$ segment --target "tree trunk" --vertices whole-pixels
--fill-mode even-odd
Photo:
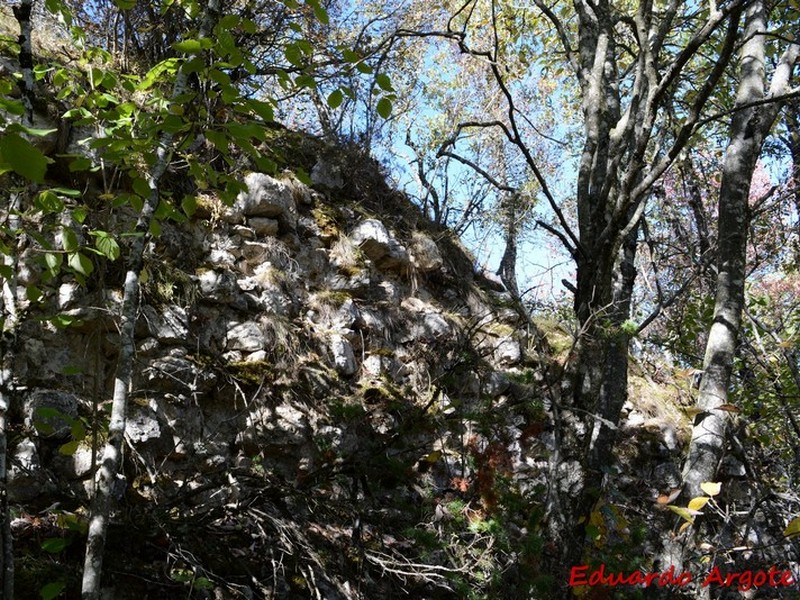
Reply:
[[[98,600],[100,596],[103,557],[115,485],[119,473],[126,424],[128,395],[131,382],[135,349],[134,327],[139,307],[139,280],[142,267],[144,250],[148,241],[150,224],[159,202],[159,183],[167,168],[174,135],[168,132],[163,134],[158,142],[154,163],[147,177],[150,193],[144,204],[135,229],[139,235],[135,237],[129,253],[120,320],[120,351],[114,385],[112,408],[107,440],[97,474],[92,502],[82,584],[82,600]],[[210,34],[218,18],[220,0],[210,0],[198,35],[202,39]],[[172,98],[179,96],[186,90],[189,74],[181,67],[176,77],[173,87]]]
[[[517,258],[517,245],[519,233],[519,204],[521,200],[520,194],[514,193],[509,197],[504,198],[501,204],[502,215],[501,215],[505,245],[504,252],[497,272],[506,288],[511,294],[515,301],[520,301],[520,297],[516,274]]]
[[[752,176],[765,139],[776,119],[780,106],[778,102],[755,105],[765,98],[765,46],[766,16],[763,2],[755,1],[748,6],[745,36],[740,58],[741,76],[736,102],[737,109],[731,122],[729,143],[724,160],[719,198],[719,234],[717,262],[718,267],[714,318],[708,338],[704,360],[704,372],[696,405],[699,412],[695,418],[688,453],[683,470],[683,491],[677,502],[684,505],[692,498],[702,495],[701,484],[715,479],[725,451],[729,413],[718,408],[728,402],[728,391],[745,298],[746,252],[748,229],[748,202]],[[793,66],[798,56],[798,46],[793,43],[781,60],[774,75],[770,92],[771,97],[780,96],[787,87]],[[683,552],[681,548],[668,548],[668,561],[678,569],[682,568]],[[688,542],[692,542],[694,531],[689,529]]]
[[[8,499],[8,451],[7,418],[14,392],[13,369],[17,346],[17,331],[19,324],[19,308],[17,298],[17,272],[21,231],[19,215],[23,204],[23,195],[28,191],[25,185],[16,190],[10,190],[11,197],[7,212],[8,228],[15,238],[11,244],[12,252],[10,256],[3,256],[2,264],[10,268],[11,277],[3,280],[0,300],[2,324],[0,331],[0,545],[0,570],[2,597],[7,600],[12,600],[14,596],[14,558]],[[33,102],[34,98],[33,57],[31,40],[33,0],[22,0],[19,5],[13,7],[13,13],[20,27],[18,42],[20,47],[19,58],[21,76],[19,83],[24,110],[21,120],[24,125],[33,126]]]

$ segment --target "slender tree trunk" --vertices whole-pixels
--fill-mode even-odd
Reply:
[[[796,99],[787,107],[785,119],[787,134],[784,142],[789,149],[792,160],[791,183],[793,187],[795,209],[796,214],[800,216],[800,100]],[[794,253],[796,263],[800,265],[800,236],[795,241]]]
[[[704,373],[696,408],[702,411],[696,418],[683,475],[685,497],[691,498],[701,494],[700,483],[713,479],[724,451],[726,427],[729,413],[716,409],[727,401],[735,348],[743,310],[748,226],[748,202],[752,177],[765,138],[774,124],[779,108],[778,103],[751,106],[765,97],[765,43],[766,19],[763,2],[752,2],[748,10],[748,21],[741,58],[741,79],[737,96],[738,109],[731,123],[730,140],[724,161],[719,202],[718,268],[714,320],[709,334],[704,361]],[[798,53],[798,45],[793,46],[784,56],[773,79],[771,96],[780,95],[785,88]]]
[[[8,228],[14,237],[11,256],[3,256],[2,263],[10,268],[11,277],[2,281],[1,305],[2,327],[0,331],[0,541],[0,570],[2,597],[7,600],[12,600],[14,596],[14,559],[8,497],[7,459],[8,453],[7,419],[11,401],[14,395],[13,368],[16,354],[18,326],[20,321],[16,278],[21,232],[18,214],[22,207],[26,186],[22,186],[16,190],[11,190],[11,198],[8,209]],[[19,56],[21,76],[19,83],[24,110],[21,120],[24,125],[32,126],[34,93],[32,41],[31,43],[33,0],[23,0],[13,7],[13,13],[20,27],[18,42],[20,47]]]
[[[12,269],[12,277],[3,281],[2,285],[1,312],[3,323],[0,333],[0,539],[2,543],[0,550],[0,570],[2,597],[11,600],[14,595],[14,570],[13,541],[10,528],[10,518],[8,498],[7,459],[8,454],[7,417],[14,393],[13,368],[16,353],[18,318],[16,272],[16,256],[4,256],[2,263]],[[20,191],[12,192],[11,212],[19,208],[21,195]],[[16,228],[13,222],[14,218],[9,216],[9,225],[12,230]]]
[[[719,199],[719,231],[715,312],[706,347],[703,377],[696,405],[699,412],[695,418],[687,456],[683,470],[683,491],[677,502],[684,505],[692,498],[702,495],[701,484],[715,479],[725,451],[727,430],[730,418],[729,413],[718,408],[727,402],[737,338],[745,299],[746,255],[748,228],[748,202],[752,177],[764,141],[776,119],[780,106],[777,102],[755,105],[765,98],[765,32],[767,28],[764,4],[759,0],[748,5],[745,38],[740,57],[741,75],[736,101],[737,109],[731,123],[729,143],[724,161]],[[779,96],[785,91],[800,48],[794,43],[781,59],[773,77],[770,96]],[[680,569],[683,565],[683,548],[667,542],[667,561]],[[690,528],[687,541],[691,542],[696,532]]]
[[[519,233],[519,218],[521,197],[519,193],[514,193],[504,199],[502,205],[502,222],[505,247],[497,272],[506,288],[511,294],[515,301],[519,301],[520,297],[516,274],[517,258],[517,245]]]
[[[158,143],[155,162],[147,176],[150,193],[144,204],[135,230],[139,235],[135,237],[129,253],[120,320],[120,350],[114,386],[111,418],[109,424],[108,437],[96,478],[94,495],[92,503],[82,585],[82,600],[98,600],[100,596],[102,568],[109,518],[113,501],[114,489],[120,468],[127,414],[128,395],[131,382],[135,349],[134,327],[139,307],[139,280],[143,262],[144,249],[149,238],[150,224],[159,202],[159,183],[167,168],[172,149],[173,133],[163,133]],[[211,33],[219,15],[219,0],[210,0],[199,33],[201,39]],[[173,98],[183,94],[187,86],[188,74],[182,67],[176,77],[172,94]]]

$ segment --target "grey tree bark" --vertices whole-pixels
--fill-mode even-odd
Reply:
[[[156,159],[147,177],[150,193],[144,204],[135,228],[139,235],[135,237],[129,252],[120,319],[120,348],[114,385],[111,415],[108,432],[108,437],[96,477],[91,509],[82,583],[82,600],[96,600],[100,599],[102,569],[109,518],[114,500],[114,490],[120,468],[127,415],[128,395],[132,377],[135,348],[134,327],[139,308],[139,281],[143,262],[144,250],[149,239],[150,224],[159,202],[160,194],[159,187],[161,179],[166,171],[172,150],[174,134],[166,131],[158,141],[155,155]],[[211,0],[207,5],[199,33],[199,38],[208,37],[219,17],[220,0]],[[177,73],[171,96],[175,99],[186,91],[189,75],[182,67]]]
[[[497,272],[506,288],[511,294],[515,301],[520,301],[520,295],[516,275],[517,259],[517,248],[519,233],[520,207],[521,195],[517,192],[503,198],[501,203],[503,235],[505,244],[504,251]]]
[[[615,433],[627,394],[628,336],[623,325],[630,315],[630,300],[636,274],[634,263],[638,227],[650,189],[677,158],[699,125],[701,114],[730,61],[736,41],[742,1],[731,2],[722,10],[712,10],[705,21],[697,23],[685,44],[675,53],[667,47],[667,36],[684,8],[675,0],[658,10],[647,0],[638,3],[626,26],[632,28],[637,43],[632,66],[619,67],[631,46],[618,43],[620,18],[611,2],[576,0],[577,40],[542,1],[535,2],[559,32],[568,59],[572,62],[581,91],[584,126],[584,144],[577,177],[578,239],[573,251],[577,267],[574,309],[580,329],[571,360],[572,405],[583,422],[586,434],[577,441],[568,424],[561,439],[572,438],[579,454],[564,452],[564,458],[583,468],[579,492],[572,490],[554,505],[561,506],[564,512],[552,521],[551,533],[556,536],[560,527],[568,565],[580,563],[589,515],[603,489],[604,467],[612,462]],[[668,145],[659,138],[662,117],[673,93],[673,86],[692,57],[723,27],[722,44],[707,78],[689,104],[686,118]]]
[[[16,278],[19,252],[22,236],[18,214],[22,208],[27,185],[10,191],[10,200],[6,217],[7,230],[13,239],[11,256],[3,256],[2,263],[9,268],[11,275],[3,280],[0,298],[0,318],[2,322],[0,329],[0,541],[0,570],[2,597],[11,600],[14,596],[14,568],[13,541],[10,522],[7,481],[8,477],[7,464],[8,443],[7,432],[7,416],[14,393],[13,367],[16,355],[18,326],[20,321]],[[21,76],[19,84],[24,110],[21,120],[23,125],[32,126],[34,90],[32,40],[32,24],[33,0],[21,0],[20,4],[13,7],[13,13],[20,27],[18,42],[20,47],[19,58]]]
[[[740,56],[740,79],[723,168],[719,201],[716,296],[714,318],[707,341],[704,362],[704,373],[696,405],[699,412],[695,418],[692,435],[683,469],[683,490],[677,502],[684,504],[692,498],[702,495],[701,483],[714,480],[724,455],[730,414],[718,408],[727,402],[735,351],[745,299],[746,253],[748,230],[748,201],[753,173],[765,139],[774,124],[781,106],[779,98],[787,92],[795,63],[800,55],[800,46],[792,43],[782,57],[774,73],[768,94],[765,89],[765,74],[767,18],[764,3],[756,0],[747,7],[744,40]],[[667,561],[682,569],[685,546],[667,543]],[[690,528],[685,543],[692,542],[695,532]],[[762,102],[773,98],[775,102]]]

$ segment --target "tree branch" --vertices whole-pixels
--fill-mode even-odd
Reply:
[[[459,155],[453,152],[441,150],[437,153],[437,157],[441,157],[444,156],[449,157],[469,167],[486,179],[492,185],[499,190],[512,193],[516,192],[517,188],[502,184],[495,179],[486,171],[474,162]]]

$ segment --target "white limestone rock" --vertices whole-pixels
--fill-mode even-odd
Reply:
[[[425,272],[437,270],[443,266],[443,259],[436,243],[428,236],[421,232],[415,232],[412,237],[411,252],[411,261],[418,270]]]
[[[351,376],[357,371],[357,364],[351,343],[343,335],[334,334],[331,339],[330,345],[330,349],[334,359],[334,365],[337,371],[342,375]]]
[[[296,210],[291,188],[285,182],[277,180],[268,175],[261,173],[249,173],[244,180],[247,190],[240,193],[237,198],[232,209],[234,213],[240,213],[246,217],[265,217],[274,218]]]
[[[266,340],[263,333],[258,325],[252,321],[248,321],[243,323],[229,323],[229,328],[227,334],[227,341],[226,348],[229,350],[239,350],[247,352],[253,352],[264,349]]]

